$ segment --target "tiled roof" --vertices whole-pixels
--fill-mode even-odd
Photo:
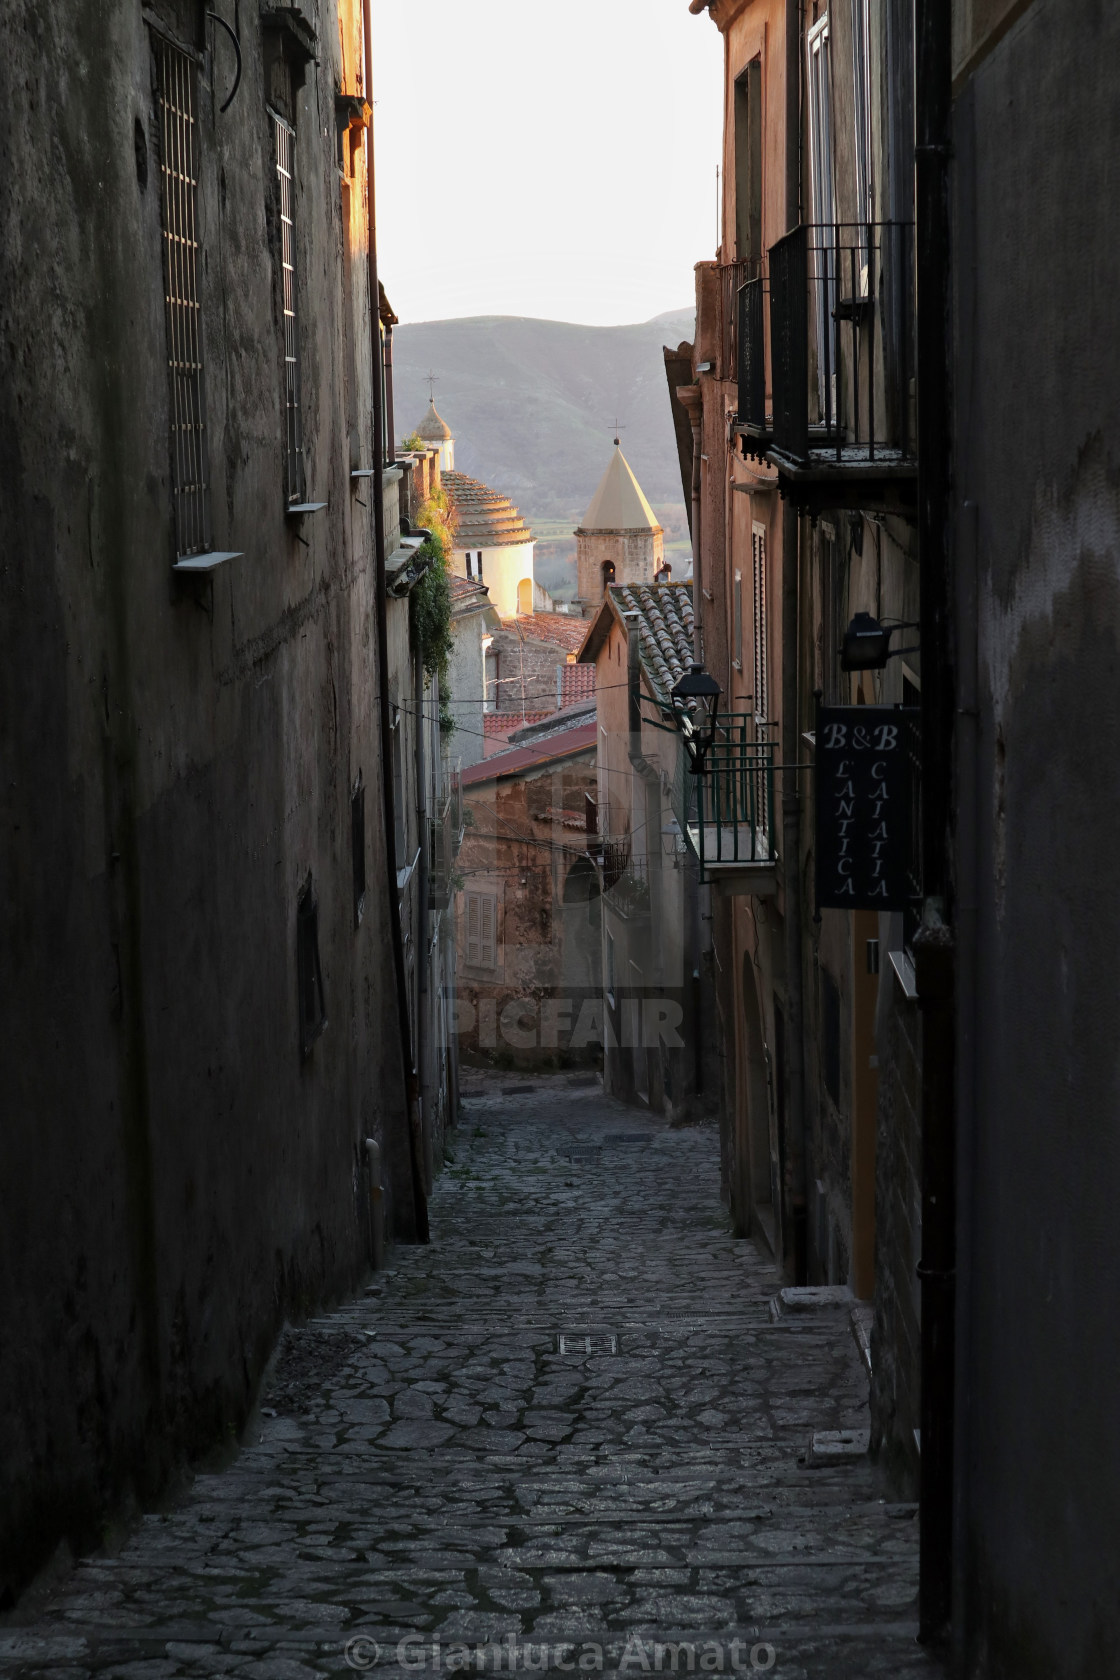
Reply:
[[[484,548],[528,543],[532,541],[532,532],[525,524],[518,510],[506,496],[484,484],[457,471],[448,471],[441,474],[441,486],[448,494],[455,527],[454,544],[457,549]]]
[[[670,689],[688,669],[694,657],[693,642],[694,627],[691,585],[683,582],[651,585],[610,585],[609,594],[618,613],[638,612],[641,663],[656,698],[668,706]]]
[[[463,772],[462,783],[464,787],[517,774],[553,761],[594,751],[597,743],[597,726],[593,717],[589,723],[546,737],[538,743],[513,748],[491,758],[482,760]]]
[[[552,715],[551,711],[530,711],[523,713],[519,710],[507,712],[496,711],[484,713],[483,723],[485,736],[504,736],[528,723],[536,722]]]
[[[577,652],[582,644],[588,628],[587,621],[574,615],[555,613],[536,612],[503,620],[502,629],[515,632],[526,639],[550,642],[572,653]]]
[[[561,706],[565,707],[585,698],[593,698],[595,694],[595,667],[591,665],[577,664],[565,664],[561,669]]]

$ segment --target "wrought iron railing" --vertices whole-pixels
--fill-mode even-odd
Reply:
[[[720,265],[720,360],[718,374],[721,379],[730,380],[737,378],[738,358],[738,297],[741,286],[759,274],[759,261],[753,257]]]
[[[706,755],[702,772],[692,773],[683,750],[680,754],[673,802],[676,819],[704,874],[707,868],[771,864],[776,861],[774,825],[774,746],[770,725],[757,721],[752,714],[729,714],[718,722],[716,738]]]
[[[799,462],[825,450],[840,464],[912,459],[915,442],[910,387],[913,364],[914,300],[913,225],[908,223],[802,224],[776,243],[769,252],[769,276],[774,448]]]
[[[766,428],[766,376],[764,295],[767,282],[762,275],[746,281],[739,289],[738,296],[737,373],[738,386],[737,417],[740,423],[761,431]]]

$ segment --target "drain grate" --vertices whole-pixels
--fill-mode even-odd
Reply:
[[[557,1348],[560,1355],[618,1354],[618,1335],[609,1333],[596,1333],[569,1332],[557,1334]]]

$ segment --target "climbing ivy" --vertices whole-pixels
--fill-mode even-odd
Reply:
[[[419,553],[432,562],[412,591],[412,630],[414,645],[422,659],[425,673],[429,680],[438,678],[440,698],[440,728],[448,733],[454,728],[454,720],[448,708],[450,696],[449,665],[453,644],[451,587],[450,582],[451,528],[450,511],[446,493],[436,490],[420,511],[418,524],[430,532]]]

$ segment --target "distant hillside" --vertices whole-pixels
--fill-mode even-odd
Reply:
[[[509,495],[531,522],[578,520],[587,506],[610,456],[615,418],[622,424],[621,445],[651,504],[682,505],[682,491],[661,348],[693,337],[693,311],[682,309],[636,325],[600,328],[518,317],[478,317],[401,326],[394,335],[395,412],[398,437],[405,435],[421,420],[428,403],[427,370],[436,373],[435,404],[456,437],[456,467]]]

